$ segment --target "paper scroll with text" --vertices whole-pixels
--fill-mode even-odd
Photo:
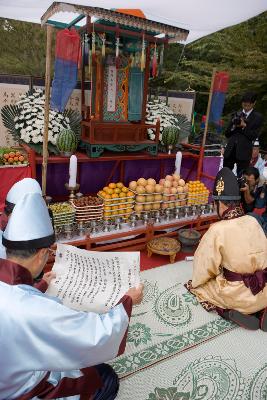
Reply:
[[[140,282],[140,252],[101,252],[82,250],[70,245],[58,244],[55,262],[52,270],[56,273],[56,279],[52,281],[47,290],[46,294],[60,298],[65,305],[73,309],[84,311],[91,311],[99,313],[103,313],[114,307],[127,291],[131,287],[137,286]]]

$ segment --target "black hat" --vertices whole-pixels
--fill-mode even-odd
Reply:
[[[233,200],[240,200],[240,190],[236,176],[233,173],[229,168],[223,167],[218,173],[215,180],[213,192],[213,199],[216,200],[224,201],[225,200],[229,201]]]
[[[243,102],[254,103],[255,103],[255,102],[257,98],[257,94],[254,92],[246,92],[248,93],[244,93],[241,101]]]

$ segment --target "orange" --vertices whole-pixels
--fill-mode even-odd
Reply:
[[[116,188],[116,184],[114,183],[110,183],[108,186],[109,188],[114,189]]]
[[[109,206],[105,206],[104,209],[106,211],[110,211],[111,209],[111,207]]]
[[[105,212],[104,215],[107,216],[111,216],[112,213],[110,212]]]
[[[124,186],[125,185],[121,182],[119,182],[116,184],[117,188],[118,188],[122,189]]]
[[[106,192],[110,195],[114,194],[113,193],[113,189],[111,189],[109,188]]]
[[[110,189],[106,186],[106,187],[103,188],[103,191],[106,192]]]
[[[126,213],[131,213],[132,212],[132,208],[127,208],[126,211]]]
[[[114,193],[110,196],[113,198],[117,198],[117,194],[115,193]]]
[[[120,198],[122,198],[126,197],[126,193],[125,192],[121,192],[119,195]]]
[[[106,194],[105,197],[107,199],[111,199],[111,196],[108,194]]]
[[[132,197],[133,195],[133,193],[129,191],[127,193],[127,197]]]
[[[123,186],[121,190],[123,191],[121,192],[127,193],[128,192],[128,188],[124,187]]]
[[[121,191],[121,189],[117,188],[115,188],[114,190],[114,194],[115,193],[119,194]]]
[[[119,207],[121,209],[122,209],[126,206],[124,204],[120,204]]]

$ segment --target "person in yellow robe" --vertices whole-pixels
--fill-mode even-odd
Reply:
[[[264,310],[267,306],[267,239],[261,226],[253,216],[245,215],[240,205],[240,191],[237,179],[230,169],[224,167],[216,176],[213,193],[213,197],[220,221],[212,224],[201,240],[194,256],[192,281],[188,282],[187,287],[197,298],[204,308],[217,311],[223,318],[231,320],[248,329],[255,330],[260,328],[267,332],[267,314]]]

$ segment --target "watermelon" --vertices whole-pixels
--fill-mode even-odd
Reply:
[[[178,141],[179,135],[179,128],[175,126],[166,126],[168,127],[164,127],[162,135],[162,142],[167,146],[171,145],[175,145]]]
[[[78,143],[77,137],[74,132],[70,129],[64,129],[62,130],[61,130],[57,138],[57,142],[56,144],[59,151],[65,153],[73,153],[77,149]]]

